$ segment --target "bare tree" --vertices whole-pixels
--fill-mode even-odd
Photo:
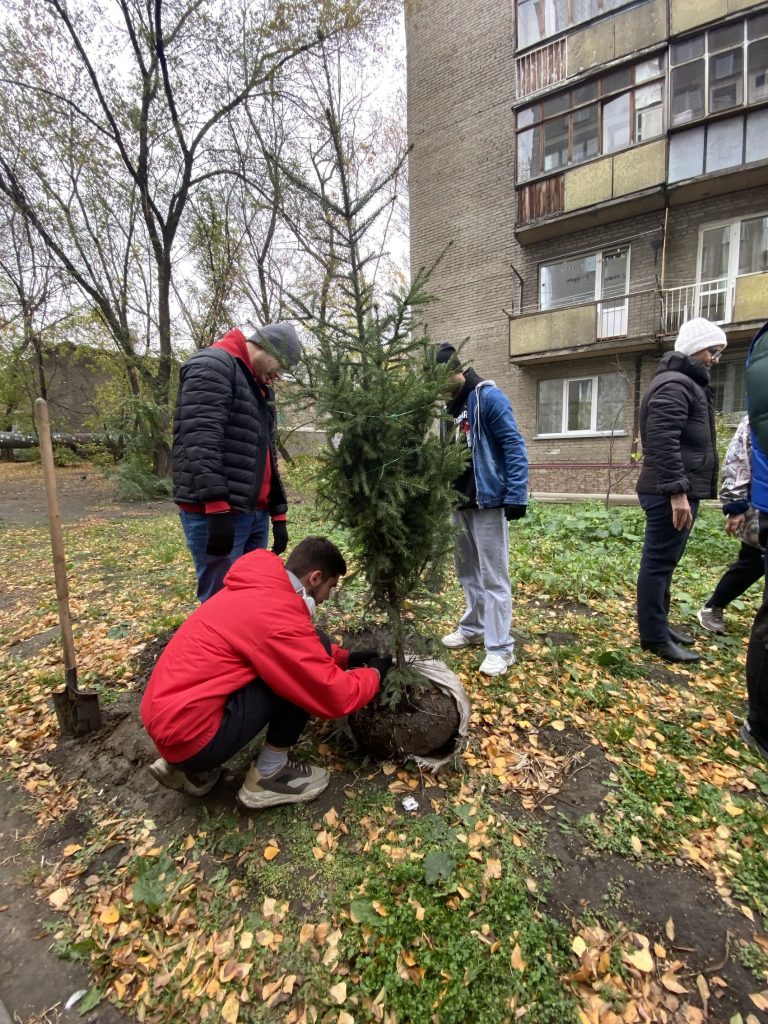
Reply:
[[[167,429],[172,370],[172,290],[175,250],[185,212],[196,190],[230,171],[216,161],[216,135],[232,113],[260,92],[282,68],[326,38],[379,14],[373,0],[316,4],[305,0],[265,0],[213,6],[198,0],[119,0],[113,5],[83,0],[11,0],[0,47],[3,74],[0,113],[0,191],[21,211],[52,253],[93,304],[125,353],[136,346],[136,332],[128,314],[136,311],[128,293],[136,287],[106,288],[97,264],[114,260],[116,253],[100,251],[105,235],[90,231],[88,253],[83,252],[80,239],[94,189],[114,215],[116,204],[134,203],[137,217],[121,240],[128,279],[138,254],[145,297],[152,303],[142,326],[153,324],[158,355],[152,383],[158,410],[154,469],[166,475],[170,462]],[[95,179],[85,187],[80,175],[86,165]]]

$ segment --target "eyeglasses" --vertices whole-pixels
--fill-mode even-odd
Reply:
[[[711,356],[713,361],[718,361],[722,354],[722,348],[718,347],[711,347],[707,349]]]

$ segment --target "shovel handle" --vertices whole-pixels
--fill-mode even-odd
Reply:
[[[71,621],[67,575],[56,482],[50,424],[47,402],[42,398],[37,398],[34,404],[47,505],[61,635],[67,684],[74,680],[74,689],[77,689],[76,676],[76,661]]]

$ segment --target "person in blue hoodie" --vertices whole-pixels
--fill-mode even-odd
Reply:
[[[752,444],[752,480],[751,503],[758,511],[758,541],[764,549],[768,540],[768,322],[766,322],[753,339],[748,355],[746,372],[747,402]],[[746,662],[746,679],[748,695],[748,715],[740,730],[740,737],[764,758],[768,759],[768,582],[751,629]]]
[[[449,366],[452,393],[445,410],[455,419],[455,440],[468,445],[471,457],[464,472],[453,484],[459,495],[458,507],[451,515],[457,531],[455,557],[457,574],[465,595],[466,609],[456,630],[442,638],[443,645],[452,649],[484,645],[486,654],[479,671],[490,676],[504,674],[514,661],[514,639],[511,634],[512,605],[509,575],[509,544],[508,523],[526,516],[528,495],[528,462],[525,442],[517,426],[509,398],[491,381],[482,379],[471,366],[463,369],[454,346],[444,343],[436,347],[436,362]]]

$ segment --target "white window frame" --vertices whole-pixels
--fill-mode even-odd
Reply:
[[[552,260],[542,261],[538,267],[538,303],[540,312],[547,312],[570,308],[576,306],[602,302],[603,278],[603,268],[604,254],[626,248],[627,254],[627,290],[624,294],[625,302],[628,293],[631,269],[631,243],[611,245],[604,246],[601,250],[592,250],[576,253],[568,257]],[[541,289],[542,285],[541,274],[543,268],[553,266],[571,260],[587,258],[594,255],[596,261],[595,268],[595,289],[593,297],[582,302],[569,305],[543,306]],[[614,299],[605,299],[606,303],[617,300],[619,296]]]
[[[592,375],[586,374],[564,378],[553,378],[561,383],[562,391],[561,431],[542,433],[538,432],[539,409],[538,400],[540,383],[553,383],[553,379],[543,378],[537,382],[536,422],[537,431],[536,438],[545,439],[552,439],[598,437],[618,437],[627,436],[627,431],[623,429],[611,430],[598,430],[596,426],[598,401],[599,378],[611,375],[617,371],[608,371]],[[570,383],[590,380],[592,384],[592,392],[590,428],[585,430],[567,430],[568,412],[568,392]]]
[[[697,289],[695,306],[699,309],[702,296],[700,286],[704,283],[702,279],[703,238],[706,231],[726,227],[730,229],[729,246],[726,289],[724,310],[725,316],[723,323],[730,323],[732,318],[735,295],[735,283],[738,278],[764,273],[764,271],[755,271],[742,275],[738,274],[740,237],[741,226],[744,221],[753,220],[768,216],[768,210],[749,213],[736,219],[724,219],[699,225],[696,276],[696,283]]]

